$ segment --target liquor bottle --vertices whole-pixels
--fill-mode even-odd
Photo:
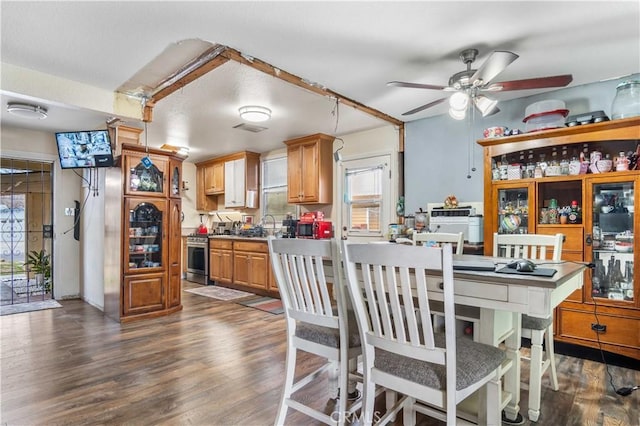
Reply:
[[[564,146],[562,148],[562,152],[560,161],[561,175],[569,175],[569,160],[568,155],[567,148],[568,147]]]
[[[580,210],[578,206],[578,202],[574,199],[571,203],[571,209],[568,216],[568,222],[573,224],[580,223],[581,221],[580,214]]]
[[[604,292],[604,276],[605,278],[604,265],[602,259],[598,258],[599,259],[595,259],[595,266],[593,275],[592,280],[592,295],[602,295]]]
[[[614,270],[613,270],[611,286],[617,288],[621,288],[621,284],[624,280],[624,275],[621,268],[621,263],[620,259],[616,259],[614,265]]]
[[[546,170],[548,166],[548,164],[545,157],[546,157],[544,153],[541,153],[540,156],[540,160],[538,164],[542,173],[542,176],[546,176]],[[536,177],[538,177],[537,174]]]
[[[633,261],[625,261],[625,272],[623,282],[621,285],[623,287],[624,299],[627,300],[633,300],[634,287],[633,278]]]

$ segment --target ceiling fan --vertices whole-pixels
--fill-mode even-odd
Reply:
[[[497,101],[480,93],[485,92],[490,92],[563,87],[569,84],[573,78],[571,74],[498,82],[492,82],[505,68],[519,57],[517,54],[507,51],[494,51],[484,63],[477,69],[472,69],[471,65],[475,60],[478,54],[478,49],[464,49],[460,54],[460,58],[468,69],[456,73],[451,76],[447,86],[395,81],[388,82],[387,86],[437,90],[449,92],[454,92],[449,98],[450,107],[449,112],[452,117],[460,120],[465,118],[467,108],[471,102],[485,117],[498,112]],[[448,98],[441,98],[401,114],[405,116],[414,114],[444,102]]]

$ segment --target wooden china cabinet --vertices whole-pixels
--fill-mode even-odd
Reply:
[[[150,318],[182,310],[181,299],[181,196],[180,191],[183,157],[173,153],[124,143],[117,166],[107,171],[105,203],[106,207],[105,222],[105,313],[122,322]]]
[[[625,170],[626,159],[639,151],[640,137],[640,117],[623,119],[478,141],[484,148],[485,254],[492,255],[493,233],[520,233],[565,234],[562,260],[593,263],[596,267],[585,272],[584,286],[559,305],[555,313],[555,340],[604,350],[640,360],[640,286],[636,277],[640,276],[640,252],[635,232],[640,229],[640,218],[634,213],[640,206],[640,197],[633,196],[640,189],[640,170]],[[541,177],[535,167],[545,163],[548,174]],[[600,158],[606,161],[580,162],[581,153],[586,160]],[[611,170],[607,171],[607,159],[612,160]]]

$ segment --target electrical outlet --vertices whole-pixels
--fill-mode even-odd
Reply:
[[[68,216],[74,216],[74,210],[76,209],[72,208],[65,208],[65,215]]]

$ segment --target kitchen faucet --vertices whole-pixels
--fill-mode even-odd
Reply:
[[[274,216],[270,214],[266,214],[261,218],[260,222],[263,227],[266,225],[265,220],[265,218],[269,217],[271,218],[273,222],[273,225],[272,230],[273,228],[272,234],[275,234],[276,225],[276,221]]]

